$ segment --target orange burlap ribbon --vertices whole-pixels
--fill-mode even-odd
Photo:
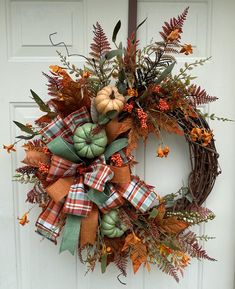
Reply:
[[[68,193],[70,189],[70,188],[74,181],[74,177],[65,177],[59,179],[51,185],[50,185],[45,189],[48,195],[57,203],[63,199]]]
[[[129,183],[131,180],[131,173],[129,164],[128,164],[121,167],[111,166],[109,166],[114,173],[114,177],[112,178],[110,182],[113,183],[120,183],[118,184]]]
[[[92,210],[89,215],[85,218],[83,218],[81,223],[80,240],[80,247],[82,247],[87,244],[89,244],[94,245],[94,244],[96,240],[96,234],[98,226],[98,208],[94,203],[92,209]]]
[[[92,245],[95,243],[96,238],[96,234],[98,226],[98,210],[97,205],[93,204],[92,210],[87,217],[83,218],[81,222],[80,241],[80,246],[82,247],[88,243]],[[51,198],[56,202],[58,202],[62,200],[68,193],[70,188],[74,181],[74,177],[68,177],[64,178],[59,179],[51,185],[46,188],[46,191]]]

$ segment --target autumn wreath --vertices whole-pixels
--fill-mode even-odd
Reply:
[[[32,97],[45,114],[35,121],[34,125],[15,123],[26,135],[16,137],[26,142],[23,146],[26,154],[23,167],[18,168],[14,180],[34,183],[34,187],[27,195],[27,202],[39,204],[42,210],[36,222],[36,232],[56,244],[58,235],[62,232],[60,251],[69,250],[73,255],[77,249],[82,262],[88,264],[88,270],[93,270],[97,262],[101,262],[101,269],[104,273],[109,263],[114,262],[125,277],[128,257],[132,261],[134,273],[142,264],[149,270],[151,265],[156,265],[164,272],[179,280],[178,273],[182,274],[184,269],[190,262],[190,258],[204,258],[212,261],[200,244],[200,240],[208,240],[207,236],[198,236],[190,230],[191,226],[213,219],[214,215],[210,210],[201,206],[211,191],[219,171],[218,164],[218,154],[215,147],[213,134],[206,120],[207,115],[203,114],[196,106],[216,100],[197,85],[190,83],[194,78],[190,73],[193,68],[204,64],[207,60],[199,60],[183,66],[176,75],[171,74],[176,61],[173,55],[180,53],[188,55],[193,52],[191,44],[180,44],[182,29],[188,11],[188,7],[181,15],[165,23],[161,33],[162,41],[154,42],[139,50],[135,31],[128,40],[126,48],[116,42],[117,35],[121,25],[120,20],[115,27],[112,38],[115,47],[113,51],[99,22],[94,27],[94,37],[89,57],[84,57],[86,64],[82,70],[72,64],[60,53],[61,66],[50,66],[50,73],[45,75],[48,81],[49,101],[45,103],[35,92],[31,90]],[[170,148],[163,142],[162,131],[173,133],[185,137],[189,147],[192,170],[189,176],[187,185],[176,192],[165,196],[159,196],[151,185],[147,184],[137,176],[132,174],[132,168],[136,163],[132,153],[142,138],[145,143],[150,134],[157,138],[156,157],[166,158],[170,152]],[[26,225],[30,209],[19,220],[20,225]],[[5,147],[9,152],[15,150],[15,144]]]

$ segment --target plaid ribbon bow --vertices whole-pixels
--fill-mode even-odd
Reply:
[[[98,158],[86,168],[83,162],[74,161],[63,158],[63,155],[59,155],[54,153],[52,157],[49,171],[47,181],[53,183],[46,188],[46,192],[50,195],[52,199],[47,207],[39,217],[36,225],[39,233],[53,241],[55,241],[59,234],[57,227],[58,219],[59,215],[67,214],[82,217],[87,217],[92,210],[93,201],[100,209],[104,213],[111,209],[119,206],[123,204],[126,198],[135,208],[143,212],[148,210],[156,199],[156,195],[153,190],[153,187],[147,185],[137,177],[132,176],[131,181],[126,184],[111,183],[114,173],[106,163],[103,155]],[[73,134],[77,127],[91,121],[87,109],[84,107],[79,110],[72,113],[64,119],[58,117],[40,132],[48,142],[48,146],[57,139],[61,138],[67,142],[72,143]],[[103,194],[102,202],[96,202],[90,197],[89,191],[93,189],[92,195]],[[121,150],[120,153],[123,158],[124,164],[129,161]],[[87,187],[90,188],[87,193]]]
[[[47,181],[54,181],[53,184],[46,189],[47,192],[55,202],[60,201],[67,195],[64,205],[63,212],[65,213],[77,215],[86,217],[90,212],[92,208],[92,203],[89,199],[85,189],[85,185],[95,190],[97,194],[102,193],[105,189],[106,183],[112,179],[114,174],[110,168],[105,163],[104,155],[100,157],[96,160],[88,167],[84,167],[84,163],[78,164],[72,163],[72,162],[55,155],[52,156],[51,164],[48,175]],[[67,186],[63,186],[64,182],[64,178],[69,181],[69,192]],[[59,188],[62,188],[62,192],[58,195]],[[72,179],[67,177],[74,177]]]

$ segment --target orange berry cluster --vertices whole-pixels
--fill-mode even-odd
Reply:
[[[46,163],[40,162],[39,163],[39,170],[42,174],[43,173],[47,174],[49,171],[49,165],[44,164]]]
[[[130,88],[127,90],[127,95],[130,96],[135,97],[133,96],[137,97],[138,95],[138,91],[136,89]]]
[[[120,167],[123,165],[123,161],[120,154],[119,153],[115,153],[111,158],[111,160],[115,166]]]
[[[156,93],[160,93],[161,91],[161,86],[159,85],[155,85],[152,89],[153,92]]]
[[[159,148],[157,150],[157,157],[164,158],[162,157],[167,157],[170,151],[169,147],[167,146],[166,145],[163,149],[160,145]]]
[[[142,110],[144,109],[139,109],[141,108],[137,109],[138,119],[139,119],[141,124],[141,128],[146,129],[148,128],[147,123],[147,114]]]
[[[126,112],[131,113],[134,107],[133,103],[128,104],[127,102],[124,106],[123,111],[128,111]]]
[[[170,109],[168,108],[170,108],[168,104],[165,100],[161,99],[160,98],[159,102],[158,106],[157,106],[160,111],[166,111]]]
[[[204,129],[198,128],[193,128],[190,133],[190,137],[193,142],[197,142],[198,141],[202,143],[202,146],[207,146],[211,141],[213,137],[213,136],[212,132],[210,132],[203,128]]]
[[[49,154],[50,154],[50,152],[48,148],[49,147],[43,147],[42,151],[44,152],[42,153]]]

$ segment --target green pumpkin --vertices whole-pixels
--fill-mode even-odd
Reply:
[[[120,222],[120,220],[118,216],[118,211],[116,210],[112,210],[105,214],[104,213],[101,223],[101,232],[108,237],[111,238],[121,237],[127,229],[127,228],[124,224]]]
[[[94,130],[97,126],[98,125],[91,123],[87,123],[77,128],[74,134],[73,140],[75,149],[78,156],[91,159],[96,157],[102,154],[105,150],[105,148],[107,144],[107,138],[105,130],[103,129],[99,132],[95,134],[93,134],[93,128]]]

